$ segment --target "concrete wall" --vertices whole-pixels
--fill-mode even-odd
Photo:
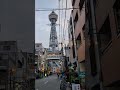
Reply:
[[[35,35],[35,1],[33,0],[0,0],[0,22],[1,26],[0,37],[0,41],[4,41],[5,40],[10,41],[8,40],[13,41],[17,41],[18,43],[18,48],[22,49],[25,52],[33,52],[34,48],[34,43],[35,39],[34,41]]]

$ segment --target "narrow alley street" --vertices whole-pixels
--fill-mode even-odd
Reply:
[[[36,82],[35,86],[36,90],[60,90],[59,86],[60,88],[60,81],[57,77],[57,75],[51,75],[53,76],[49,76],[46,78],[40,79],[36,79],[35,84]]]
[[[120,0],[0,0],[0,90],[120,90]]]

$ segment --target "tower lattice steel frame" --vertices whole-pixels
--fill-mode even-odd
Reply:
[[[58,16],[53,10],[51,14],[50,12],[49,19],[51,23],[50,39],[49,46],[51,48],[53,52],[55,52],[57,47],[58,47],[57,33],[56,30],[56,22],[58,18]]]

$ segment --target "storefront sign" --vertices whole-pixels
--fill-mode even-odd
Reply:
[[[74,84],[73,82],[72,86],[72,90],[80,90],[80,84]]]

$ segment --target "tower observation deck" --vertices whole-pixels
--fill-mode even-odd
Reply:
[[[50,36],[49,46],[52,50],[52,52],[55,52],[58,46],[57,34],[56,29],[56,22],[58,18],[58,16],[53,10],[52,13],[49,14],[49,19],[51,23],[51,27]]]

